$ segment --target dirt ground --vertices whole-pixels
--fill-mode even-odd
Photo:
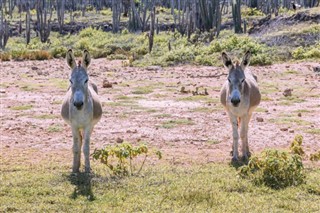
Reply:
[[[104,113],[102,119],[96,126],[92,136],[91,151],[109,144],[116,144],[118,138],[136,144],[144,141],[151,147],[159,148],[163,153],[164,159],[181,164],[197,162],[201,163],[212,162],[227,162],[231,160],[230,154],[232,139],[231,127],[226,114],[222,106],[219,102],[219,94],[221,86],[226,79],[226,68],[218,67],[192,66],[188,65],[164,68],[158,67],[139,68],[133,67],[123,67],[123,61],[110,61],[106,59],[97,59],[92,61],[89,71],[91,80],[97,83]],[[1,121],[0,132],[1,142],[0,146],[1,152],[0,158],[7,160],[17,155],[22,156],[25,162],[32,162],[59,155],[64,157],[60,158],[72,162],[72,141],[71,128],[60,118],[60,107],[68,86],[69,69],[63,59],[44,61],[0,62],[1,73],[0,96]],[[295,135],[302,134],[304,138],[303,145],[307,155],[320,149],[320,77],[311,69],[320,63],[304,62],[249,68],[258,76],[262,97],[261,103],[254,114],[249,125],[249,145],[252,152],[257,153],[266,148],[288,148]],[[206,96],[180,92],[182,85],[188,90],[195,91],[197,86],[203,92],[205,87],[210,95]],[[103,83],[105,79],[112,83],[112,88],[103,88]],[[282,93],[287,89],[293,89],[292,96],[286,97]]]

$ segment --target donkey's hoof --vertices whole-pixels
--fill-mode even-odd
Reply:
[[[72,172],[72,174],[78,174],[80,172],[79,169],[73,169]]]
[[[241,159],[242,162],[247,163],[248,162],[250,157],[248,155],[244,155]]]
[[[238,157],[232,157],[231,162],[234,163],[239,161]]]
[[[230,151],[230,156],[233,156],[233,150]]]

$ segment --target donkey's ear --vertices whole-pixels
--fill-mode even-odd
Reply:
[[[249,65],[251,56],[251,52],[248,50],[245,54],[243,58],[241,63],[241,67],[243,70]]]
[[[69,67],[73,69],[75,66],[76,68],[76,64],[74,55],[71,49],[69,49],[66,55],[66,60]]]
[[[89,65],[91,61],[91,57],[88,51],[86,50],[84,50],[82,59],[83,65],[84,68],[88,68]]]
[[[233,64],[231,58],[224,52],[222,52],[222,58],[224,66],[230,69],[232,68]]]

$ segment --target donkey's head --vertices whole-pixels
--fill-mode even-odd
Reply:
[[[84,50],[82,59],[82,63],[81,60],[77,65],[76,63],[74,55],[71,49],[69,49],[66,56],[67,63],[72,70],[70,79],[70,87],[72,91],[71,102],[78,110],[81,110],[84,104],[88,97],[88,82],[89,78],[87,72],[87,68],[89,65],[91,60],[89,52],[86,50]]]
[[[244,72],[245,68],[249,65],[251,55],[250,51],[247,51],[243,58],[241,63],[237,62],[234,65],[230,58],[224,51],[222,54],[222,58],[224,66],[229,69],[228,79],[229,89],[228,100],[230,100],[233,106],[237,107],[241,101],[241,99],[243,95],[243,91],[245,80],[245,76]]]

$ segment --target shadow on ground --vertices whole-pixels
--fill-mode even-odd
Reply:
[[[93,174],[87,173],[79,173],[75,174],[73,173],[68,176],[68,180],[69,180],[71,184],[75,185],[74,191],[72,193],[70,197],[73,199],[77,199],[79,197],[77,196],[82,196],[86,197],[89,201],[94,201],[95,199],[95,197],[92,191],[92,183],[91,181],[93,177]]]

